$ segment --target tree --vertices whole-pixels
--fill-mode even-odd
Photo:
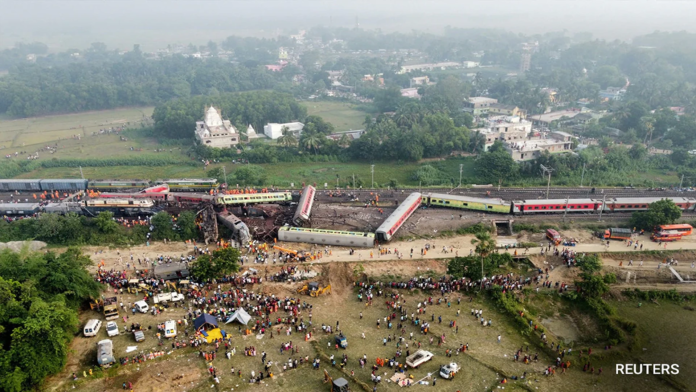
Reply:
[[[512,256],[508,253],[493,253],[485,257],[476,256],[456,257],[448,262],[447,273],[457,279],[465,277],[475,281],[481,279],[483,275],[481,267],[481,262],[483,259],[483,271],[490,276],[497,273],[500,265],[505,265],[513,261]]]
[[[475,162],[474,170],[478,178],[485,182],[496,183],[501,179],[506,180],[513,179],[517,176],[518,166],[507,151],[503,150],[501,146],[497,140],[488,152],[480,155]]]
[[[400,104],[405,98],[401,96],[400,90],[398,86],[393,85],[379,91],[374,99],[374,103],[379,111],[383,113],[396,111]]]
[[[164,211],[160,211],[151,218],[151,223],[154,228],[152,232],[152,236],[154,240],[170,239],[174,238],[175,234],[173,230],[173,223],[172,216],[168,213]]]
[[[238,168],[234,171],[234,175],[239,184],[242,184],[243,186],[252,185],[256,185],[260,186],[265,184],[267,180],[266,170],[263,167],[254,165],[245,165]]]
[[[95,223],[101,232],[106,233],[106,234],[115,232],[118,228],[118,224],[113,220],[113,213],[108,211],[104,211],[99,213],[95,219]]]
[[[282,126],[281,131],[282,136],[277,139],[277,143],[287,148],[297,145],[297,140],[294,135],[295,134],[291,132],[287,126]]]
[[[671,224],[673,223],[681,217],[682,213],[681,209],[671,200],[667,199],[663,199],[650,204],[647,211],[637,211],[632,214],[631,225],[639,229],[652,230],[660,225]]]
[[[190,264],[190,271],[192,276],[199,282],[204,282],[231,274],[239,271],[239,258],[240,254],[238,249],[229,247],[215,250],[211,255],[204,255],[200,256]]]
[[[588,298],[596,298],[600,297],[608,291],[609,287],[600,273],[602,267],[602,263],[598,256],[594,254],[582,254],[577,257],[577,264],[581,271],[581,281],[576,281],[576,285],[581,289],[582,295]]]
[[[184,211],[179,214],[179,216],[177,220],[177,224],[180,234],[181,239],[187,240],[192,239],[196,239],[198,236],[198,227],[196,223],[196,214],[192,211]]]

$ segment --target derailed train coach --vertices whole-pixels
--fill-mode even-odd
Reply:
[[[278,237],[279,241],[310,243],[322,245],[326,245],[352,247],[373,247],[375,240],[375,234],[366,232],[358,232],[304,228],[291,227],[285,226],[278,229]]]

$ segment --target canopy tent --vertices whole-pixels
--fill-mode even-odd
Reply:
[[[204,313],[200,316],[194,320],[194,329],[197,331],[201,329],[202,327],[207,326],[206,330],[207,329],[218,328],[218,323],[215,317],[209,314]]]
[[[251,320],[251,316],[242,308],[240,307],[230,316],[226,322],[226,324],[233,322],[235,320],[244,325],[247,325],[250,320]]]

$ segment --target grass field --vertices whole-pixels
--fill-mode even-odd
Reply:
[[[20,119],[10,119],[0,117],[0,153],[8,154],[17,151],[26,151],[30,153],[44,146],[58,144],[60,150],[64,147],[70,149],[76,146],[89,144],[96,138],[104,144],[110,144],[114,141],[118,141],[118,137],[113,135],[106,135],[92,136],[93,133],[105,128],[128,127],[138,128],[143,121],[148,121],[154,108],[150,107],[143,108],[126,108],[110,110]],[[82,156],[79,151],[68,150],[72,157]],[[107,153],[119,152],[109,148]],[[81,140],[76,139],[77,134]],[[101,151],[98,156],[103,155]]]
[[[265,167],[268,178],[267,184],[279,187],[290,187],[291,183],[296,187],[300,187],[303,182],[310,184],[316,183],[322,189],[325,182],[329,188],[335,188],[337,176],[339,187],[353,186],[353,174],[358,185],[361,179],[363,188],[371,187],[371,164],[363,163],[345,163],[337,162],[299,163],[263,164],[258,166]],[[82,167],[85,178],[142,179],[153,179],[187,177],[192,178],[204,176],[206,172],[202,166],[178,165],[168,165],[155,167],[133,166],[103,167]],[[418,182],[413,179],[413,174],[421,164],[392,162],[375,164],[374,178],[375,186],[386,187],[389,183],[394,178],[400,186],[419,186]],[[18,178],[74,178],[80,176],[79,168],[64,168],[39,169],[22,175]],[[458,184],[459,163],[465,164],[464,178],[466,183],[466,168],[472,165],[471,159],[451,159],[437,162],[440,168],[451,176]],[[183,162],[189,160],[180,150],[174,149],[171,153],[167,151],[159,154],[179,154]],[[239,166],[227,163],[226,168],[229,177]],[[142,154],[138,152],[128,151],[129,154]],[[209,169],[222,165],[210,165]],[[227,179],[232,184],[233,180]],[[446,181],[446,186],[451,183]]]
[[[336,131],[343,131],[364,129],[364,121],[367,113],[355,109],[355,105],[350,103],[333,101],[311,101],[305,103],[309,115],[316,115],[320,116],[325,120],[333,124]]]

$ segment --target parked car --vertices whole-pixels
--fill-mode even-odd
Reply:
[[[102,325],[102,321],[97,319],[90,319],[85,325],[84,330],[83,328],[83,333],[85,337],[91,337],[96,336],[99,330]]]
[[[153,297],[153,302],[156,304],[160,303],[165,303],[170,301],[175,302],[184,300],[184,295],[174,292],[170,293],[166,293],[158,294]]]
[[[455,363],[451,363],[446,365],[441,365],[439,373],[440,373],[440,377],[446,379],[453,379],[455,374],[460,370],[460,368],[458,364]]]
[[[107,323],[106,328],[107,334],[110,338],[111,337],[119,335],[119,329],[117,323],[113,321],[111,321]]]

